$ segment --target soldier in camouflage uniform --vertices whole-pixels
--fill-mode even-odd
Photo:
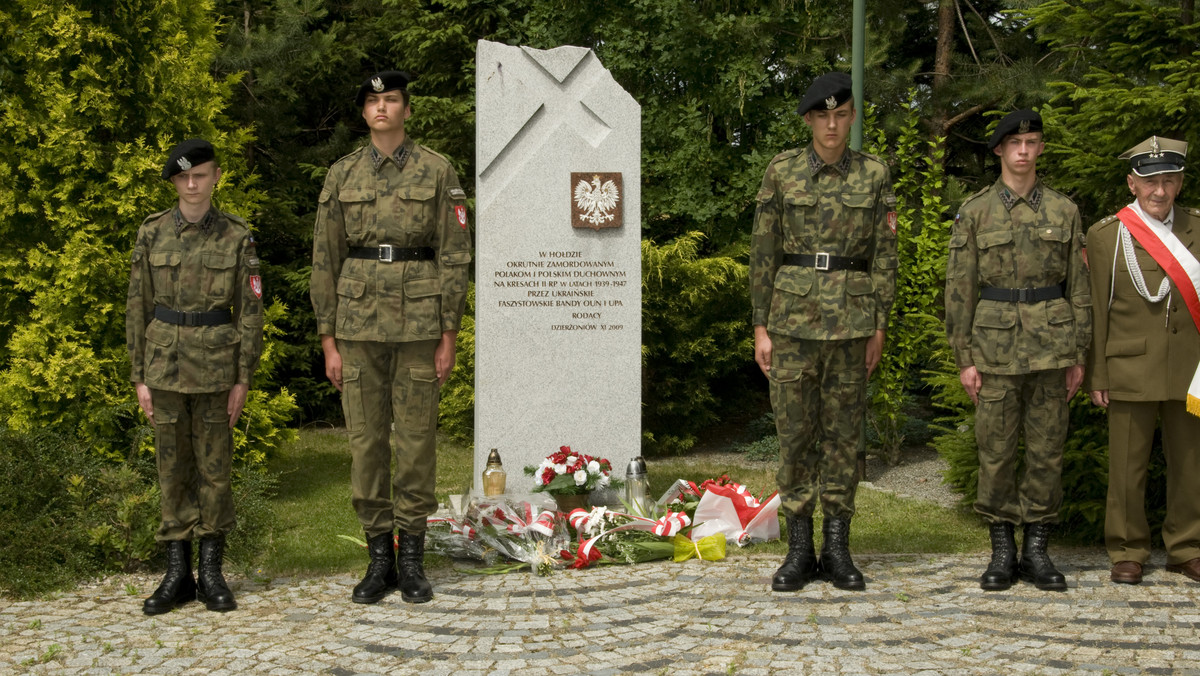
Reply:
[[[1046,590],[1066,590],[1066,581],[1047,555],[1046,546],[1061,503],[1062,452],[1068,425],[1069,401],[1082,382],[1091,329],[1089,282],[1083,258],[1081,220],[1075,203],[1037,180],[1036,160],[1044,148],[1041,117],[1027,109],[1004,117],[987,144],[1001,160],[1001,179],[964,201],[953,225],[949,247],[946,290],[946,329],[964,388],[977,407],[975,427],[979,459],[978,490],[975,508],[989,525],[993,556],[980,581],[984,590],[1007,590],[1019,576]],[[1018,437],[1023,431],[1025,444],[1024,472],[1019,483],[1016,477]],[[1019,564],[1016,557],[1015,526],[1023,524],[1025,532]]]
[[[771,582],[774,591],[795,591],[822,573],[841,589],[864,589],[864,581],[849,555],[848,537],[857,483],[856,460],[865,416],[867,379],[881,358],[889,311],[893,303],[897,257],[895,200],[887,166],[877,158],[846,147],[855,113],[850,78],[841,72],[817,77],[797,108],[813,131],[813,145],[777,154],[768,167],[760,189],[752,239],[750,269],[756,361],[768,379],[782,455],[777,480],[788,525],[788,555]],[[822,508],[824,540],[819,560],[814,551],[812,515],[819,497]]]
[[[211,207],[211,195],[221,173],[210,143],[194,138],[174,147],[161,175],[172,182],[180,198],[174,208],[150,215],[140,227],[133,252],[126,315],[127,344],[131,360],[131,376],[141,408],[155,428],[155,445],[161,495],[162,524],[155,537],[167,546],[168,568],[164,581],[142,606],[145,614],[159,614],[198,597],[213,611],[228,611],[237,605],[221,573],[225,536],[235,525],[230,479],[232,448],[231,429],[241,414],[262,349],[262,286],[254,242],[244,220]],[[198,586],[191,574],[191,540],[200,539]]]
[[[440,388],[455,365],[455,340],[465,306],[471,243],[464,193],[448,160],[406,136],[404,123],[411,113],[406,74],[386,70],[367,79],[359,89],[356,101],[370,129],[370,143],[336,162],[329,171],[320,195],[315,226],[311,293],[329,380],[340,390],[352,455],[352,502],[367,538],[370,561],[366,575],[351,595],[355,603],[375,603],[398,586],[405,602],[426,602],[433,596],[422,566],[427,517],[436,509],[435,486],[436,449],[435,436]],[[399,529],[399,558],[393,548],[393,531]],[[394,458],[388,436],[395,442]]]

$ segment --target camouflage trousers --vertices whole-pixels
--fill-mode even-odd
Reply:
[[[230,479],[232,454],[232,438],[227,410],[229,391],[192,394],[153,389],[151,393],[155,424],[155,451],[161,497],[162,522],[155,536],[158,541],[191,540],[230,532],[236,526]]]
[[[433,360],[437,340],[396,343],[338,340],[337,345],[343,361],[343,384],[342,401],[352,457],[351,477],[352,503],[365,533],[371,537],[398,529],[414,534],[426,531],[426,518],[435,511],[436,437],[439,391]]]
[[[818,495],[825,517],[850,519],[853,515],[857,482],[857,455],[861,440],[866,408],[866,339],[835,341],[803,340],[772,334],[772,365],[769,373],[771,398],[780,444],[781,466],[776,476],[784,515],[806,517],[813,513]]]
[[[979,462],[978,487],[975,509],[989,523],[1056,523],[1062,498],[1061,477],[1063,449],[1067,431],[1069,406],[1066,397],[1065,368],[1020,375],[1001,375],[982,373],[975,423]],[[1022,475],[1018,484],[1018,436],[1023,432],[1025,445]]]

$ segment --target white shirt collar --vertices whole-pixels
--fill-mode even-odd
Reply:
[[[1173,206],[1167,217],[1164,221],[1160,221],[1143,210],[1139,202],[1136,200],[1128,206],[1137,213],[1147,225],[1153,228],[1168,231],[1172,231],[1173,225],[1174,210]]]

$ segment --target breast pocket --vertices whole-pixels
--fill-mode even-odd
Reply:
[[[347,233],[360,235],[365,232],[374,231],[375,225],[376,211],[375,207],[377,194],[375,188],[353,187],[346,187],[339,190],[338,199],[343,215],[343,219]]]
[[[154,287],[154,295],[175,296],[177,287],[181,258],[181,253],[177,251],[154,251],[149,254],[148,258],[151,270],[151,276]]]
[[[1009,277],[1015,272],[1014,253],[1014,238],[1011,230],[1004,230],[984,231],[977,233],[976,238],[978,250],[980,279],[985,281],[990,277]]]
[[[1042,248],[1046,253],[1043,267],[1050,281],[1055,282],[1065,279],[1067,274],[1068,257],[1069,249],[1067,245],[1071,238],[1071,229],[1058,226],[1050,226],[1045,225],[1037,227],[1036,238],[1047,245]]]
[[[399,221],[402,228],[407,231],[422,233],[435,231],[436,217],[436,200],[437,188],[435,184],[415,184],[400,187],[396,192],[397,206],[402,215]]]
[[[234,253],[206,252],[203,256],[203,263],[205,270],[205,277],[202,282],[203,292],[208,300],[219,305],[229,305],[233,299],[231,291],[236,285],[235,279],[237,258]]]
[[[841,234],[842,238],[860,240],[870,240],[874,235],[875,196],[870,193],[844,193],[841,197],[841,203],[843,207],[843,225],[845,232]]]
[[[818,194],[813,192],[793,190],[786,193],[783,197],[786,224],[793,237],[810,245],[815,234],[812,230],[817,224],[817,212]]]

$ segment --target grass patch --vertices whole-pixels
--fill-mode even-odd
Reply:
[[[271,538],[271,551],[261,569],[267,577],[313,574],[360,573],[366,561],[365,552],[337,535],[363,536],[350,502],[350,454],[343,430],[302,430],[297,441],[285,445],[270,466],[278,475],[278,488],[272,502],[277,524]],[[954,553],[986,550],[988,544],[985,531],[977,518],[966,509],[945,509],[929,503],[862,488],[857,495],[857,512],[852,531],[853,553]],[[776,467],[770,463],[754,463],[687,456],[649,459],[650,494],[660,496],[678,477],[697,482],[727,474],[757,495],[774,492]],[[467,493],[473,485],[473,454],[470,448],[439,437],[436,495],[443,504],[449,494]],[[757,554],[783,555],[787,543],[783,540],[742,548],[728,547],[728,555],[733,558]],[[430,557],[430,568],[447,564],[437,557]]]

